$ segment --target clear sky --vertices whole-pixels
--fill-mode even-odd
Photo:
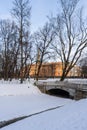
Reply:
[[[59,11],[57,7],[58,7],[57,1],[59,0],[30,0],[31,6],[32,6],[31,15],[31,32],[32,30],[35,31],[39,28],[37,27],[40,27],[44,25],[44,24],[47,20],[47,16],[51,14],[52,13],[53,15],[57,14],[58,10]],[[5,18],[5,19],[10,17],[10,9],[11,11],[13,4],[12,6],[12,1],[14,0],[0,0],[0,18]],[[80,0],[80,1],[79,5],[84,7],[85,11],[85,16],[87,11],[87,9],[86,11],[87,5],[87,0]]]

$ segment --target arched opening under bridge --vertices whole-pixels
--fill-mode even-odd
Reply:
[[[51,95],[62,97],[66,98],[70,98],[70,96],[69,92],[66,91],[61,89],[56,88],[52,88],[54,89],[47,90],[47,93]]]

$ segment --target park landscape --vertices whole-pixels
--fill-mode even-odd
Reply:
[[[87,11],[85,7],[87,3],[86,0],[83,1],[79,0],[60,0],[56,1],[48,0],[49,1],[43,0],[39,1],[31,0],[11,0],[9,3],[9,0],[1,0],[0,6],[0,12],[5,14],[0,17],[0,129],[5,130],[68,130],[87,130],[87,26],[86,13]],[[10,12],[8,16],[6,9],[10,8]],[[50,10],[54,12],[48,13]],[[58,10],[54,11],[55,7]],[[47,15],[47,19],[45,18]]]

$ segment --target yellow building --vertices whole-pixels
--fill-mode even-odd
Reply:
[[[53,62],[49,63],[43,63],[40,70],[39,77],[45,78],[46,77],[60,77],[62,74],[62,63],[60,62]],[[67,77],[80,77],[81,76],[81,72],[79,67],[78,66],[74,66],[68,74]],[[36,66],[34,63],[31,67],[30,73],[30,77],[35,77]]]

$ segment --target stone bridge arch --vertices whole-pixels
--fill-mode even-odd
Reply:
[[[67,91],[60,88],[52,88],[48,90],[47,91],[48,94],[61,97],[70,98],[70,93]]]
[[[53,82],[40,82],[42,83],[38,82],[37,85],[41,91],[45,93],[48,92],[53,93],[51,94],[56,94],[56,96],[59,96],[57,94],[62,94],[63,96],[63,92],[65,96],[70,96],[70,98],[74,99],[78,100],[76,99],[80,99],[86,97],[87,97],[87,84],[80,84],[67,82],[63,82],[57,81],[59,82],[55,82],[51,81]]]

